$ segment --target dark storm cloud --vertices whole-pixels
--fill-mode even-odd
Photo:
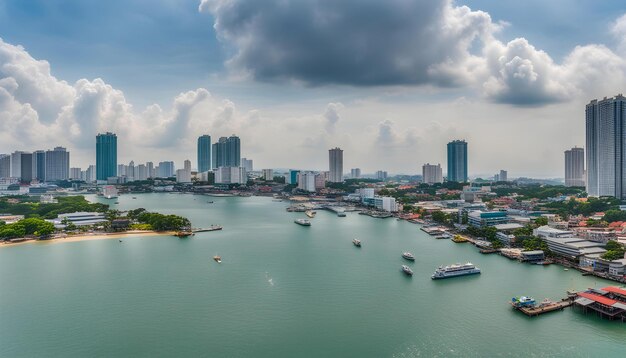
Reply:
[[[228,63],[232,69],[245,71],[258,80],[293,79],[312,84],[336,83],[363,86],[434,83],[441,85],[454,85],[466,82],[467,73],[460,73],[452,69],[466,60],[472,42],[488,31],[492,24],[488,14],[481,12],[474,12],[465,7],[452,7],[449,1],[375,0],[316,0],[312,1],[292,0],[248,0],[209,1],[202,2],[201,9],[210,12],[215,18],[215,30],[222,41],[234,46],[235,53]]]

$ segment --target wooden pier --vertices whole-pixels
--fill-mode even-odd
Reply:
[[[530,317],[538,316],[542,314],[564,309],[565,308],[570,306],[574,303],[572,301],[567,299],[563,299],[563,300],[543,305],[539,305],[531,307],[519,307],[513,306],[516,310],[520,311]]]
[[[192,231],[193,233],[206,232],[222,230],[223,228],[223,227],[218,225],[214,225],[208,228],[201,228],[193,229]]]

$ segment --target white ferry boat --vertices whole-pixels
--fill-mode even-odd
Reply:
[[[481,274],[481,270],[469,262],[465,264],[457,264],[446,266],[445,267],[441,266],[437,269],[431,277],[433,279],[441,279],[474,274]]]
[[[311,222],[309,220],[305,219],[298,219],[294,220],[295,223],[304,226],[311,226]]]

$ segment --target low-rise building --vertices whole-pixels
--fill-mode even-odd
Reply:
[[[468,214],[468,223],[473,226],[480,227],[492,226],[500,224],[504,224],[508,223],[509,219],[507,213],[504,211],[483,211],[478,210],[474,211],[470,211]]]
[[[59,214],[57,218],[49,221],[53,223],[56,228],[63,228],[66,226],[65,223],[68,222],[78,226],[92,225],[105,222],[107,221],[104,213],[96,212],[75,212],[73,213]]]

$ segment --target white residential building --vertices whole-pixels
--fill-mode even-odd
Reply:
[[[423,182],[427,184],[443,183],[443,179],[442,170],[440,164],[434,165],[427,163],[422,166],[422,170]]]

